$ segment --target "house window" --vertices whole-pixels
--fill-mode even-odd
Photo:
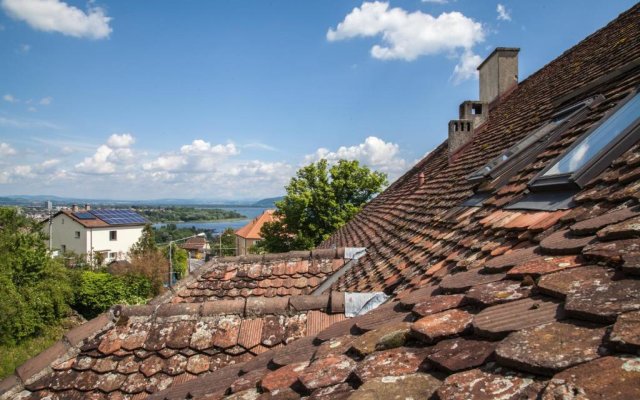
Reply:
[[[64,224],[64,220],[65,222],[64,218],[61,218],[61,224]]]
[[[541,172],[530,184],[532,190],[539,189],[580,188],[591,179],[604,170],[613,160],[631,147],[637,140],[640,135],[640,97],[635,90],[604,117],[600,123],[591,129],[552,164]]]
[[[117,239],[117,231],[109,231],[109,237],[111,241],[116,241]]]
[[[80,238],[80,231],[75,231],[75,238],[78,239]]]
[[[117,257],[117,252],[111,252],[110,254],[109,252],[109,257],[110,259],[114,259],[114,261]]]
[[[62,253],[66,253],[66,245],[62,244],[64,245],[61,245],[61,251]]]

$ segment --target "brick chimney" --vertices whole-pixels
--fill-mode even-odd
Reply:
[[[84,209],[87,211],[91,210],[91,208],[90,203],[89,205],[88,203],[84,205]]]
[[[77,204],[72,204],[71,211],[73,212],[77,212],[79,209]]]
[[[448,127],[448,147],[449,157],[451,158],[455,152],[469,141],[473,133],[474,121],[469,119],[450,120]]]
[[[519,48],[514,48],[498,47],[478,66],[480,89],[480,101],[487,104],[490,104],[518,84],[518,58]]]

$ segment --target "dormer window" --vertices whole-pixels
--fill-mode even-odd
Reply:
[[[577,141],[562,155],[535,178],[529,186],[533,190],[576,189],[580,188],[607,167],[613,159],[618,157],[632,146],[640,137],[640,97],[635,89],[631,94],[605,115],[600,123],[591,129]]]

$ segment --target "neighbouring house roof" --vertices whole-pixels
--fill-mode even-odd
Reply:
[[[586,399],[640,399],[640,144],[634,143],[573,197],[568,208],[554,211],[524,211],[505,208],[528,191],[526,184],[622,100],[629,89],[640,86],[640,5],[635,6],[534,74],[498,102],[470,142],[450,158],[444,142],[364,208],[362,212],[321,246],[333,252],[332,247],[367,247],[367,254],[345,265],[328,298],[315,295],[299,296],[306,302],[332,304],[324,309],[307,311],[306,337],[291,341],[284,347],[273,346],[253,358],[207,372],[179,374],[173,365],[197,364],[191,343],[208,307],[221,308],[239,301],[244,325],[251,302],[269,302],[271,309],[292,311],[293,297],[241,297],[250,269],[258,281],[277,279],[282,268],[268,267],[270,254],[260,259],[240,258],[203,267],[172,292],[153,301],[143,323],[178,317],[168,323],[195,326],[189,335],[180,335],[166,325],[155,334],[146,335],[131,372],[115,352],[107,356],[99,347],[122,349],[126,340],[136,340],[135,330],[105,334],[131,322],[120,315],[115,328],[102,329],[95,340],[71,331],[63,341],[17,369],[17,374],[0,382],[0,389],[18,398],[135,398],[147,397],[151,399],[286,398],[333,399],[426,398],[478,400],[499,398]],[[577,92],[584,98],[601,93],[605,98],[538,155],[534,161],[516,170],[506,184],[493,190],[485,201],[473,208],[461,205],[473,194],[474,185],[464,178],[517,142],[553,115],[562,100]],[[340,309],[341,292],[383,291],[392,296],[390,301],[364,315],[345,319]],[[118,364],[106,373],[94,363],[87,369],[62,354],[73,343],[84,347],[92,363],[105,358]],[[50,365],[62,365],[74,376],[89,369],[88,378],[74,379],[72,390],[66,380],[51,380]],[[337,321],[309,329],[310,312],[321,312]],[[215,355],[230,353],[213,345]],[[151,369],[141,363],[154,356]],[[145,370],[149,376],[144,384],[139,381]],[[26,390],[16,396],[15,391],[26,383]],[[190,350],[180,346],[188,337]],[[203,283],[203,292],[190,292]],[[92,322],[80,328],[91,331]]]
[[[251,298],[189,304],[165,304],[157,306],[133,306],[115,307],[109,312],[69,332],[51,348],[18,368],[16,377],[32,383],[26,385],[24,395],[29,398],[73,399],[141,398],[175,384],[195,379],[200,375],[229,366],[240,369],[247,360],[259,365],[262,361],[260,355],[276,348],[287,348],[293,352],[299,351],[308,340],[291,345],[295,339],[315,336],[321,330],[334,323],[344,320],[344,293],[319,296],[292,296],[275,299]]]
[[[254,239],[259,240],[263,238],[260,235],[260,231],[263,225],[267,222],[272,222],[276,219],[274,215],[275,210],[265,210],[261,215],[255,218],[249,223],[240,229],[236,230],[235,234],[240,237],[247,239]]]
[[[52,216],[54,219],[60,215],[64,215],[86,228],[118,227],[123,226],[141,226],[149,223],[146,219],[133,211],[127,210],[120,210],[99,209],[95,210],[77,210],[79,211],[63,210],[59,211]],[[104,214],[110,214],[119,215],[116,213],[126,213],[126,218],[111,218]],[[48,218],[41,223],[43,224],[49,222]]]
[[[184,302],[198,302],[222,299],[246,298],[252,296],[269,297],[311,294],[315,288],[334,272],[340,269],[344,264],[344,249],[325,249],[327,250],[300,251],[278,254],[254,255],[220,258],[200,269],[194,274],[180,283],[180,287],[175,288],[170,301],[175,303]]]
[[[183,249],[190,250],[195,250],[202,251],[206,248],[207,244],[207,241],[205,237],[194,237],[186,240],[186,242],[181,246]]]

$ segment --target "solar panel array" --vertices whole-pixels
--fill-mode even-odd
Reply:
[[[107,223],[112,225],[117,224],[142,224],[147,223],[147,220],[135,212],[128,210],[116,210],[101,209],[97,210],[91,210],[90,213]]]
[[[78,212],[72,214],[79,219],[84,220],[89,220],[96,219],[96,217],[92,214],[88,212]]]

